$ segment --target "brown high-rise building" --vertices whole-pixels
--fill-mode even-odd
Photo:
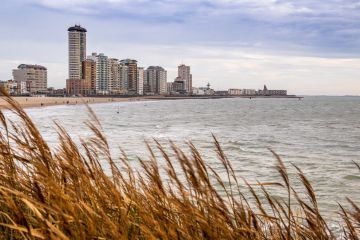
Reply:
[[[137,62],[136,60],[128,59],[124,59],[126,60],[121,60],[121,65],[129,67],[128,68],[128,92],[131,94],[137,94],[137,90],[138,73]]]
[[[82,77],[85,82],[85,86],[87,86],[88,90],[87,88],[88,93],[86,94],[95,94],[96,92],[96,63],[95,61],[90,59],[86,59],[82,64],[82,71],[83,75]]]

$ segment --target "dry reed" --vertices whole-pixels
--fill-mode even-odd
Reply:
[[[0,225],[1,239],[289,239],[336,239],[340,235],[333,233],[320,213],[315,193],[309,181],[301,170],[297,169],[299,178],[307,195],[304,200],[293,188],[285,166],[280,157],[273,151],[274,156],[277,160],[277,169],[283,181],[278,183],[259,183],[257,187],[253,185],[240,186],[239,179],[219,143],[214,136],[214,145],[218,158],[227,174],[225,179],[204,160],[194,145],[189,144],[190,153],[186,154],[173,143],[171,153],[155,140],[156,147],[148,146],[151,156],[150,160],[139,159],[142,169],[137,171],[130,165],[126,155],[121,156],[121,162],[116,164],[111,155],[108,143],[102,132],[100,124],[92,110],[92,120],[87,123],[94,136],[78,146],[63,128],[58,124],[59,146],[55,149],[51,149],[26,113],[13,99],[5,97],[14,113],[19,117],[20,121],[12,122],[0,111]],[[339,215],[343,223],[342,239],[360,239],[360,208],[348,198],[352,210],[339,206]],[[287,193],[283,201],[272,198],[267,189],[269,185],[284,188]],[[165,167],[160,167],[154,150],[161,152],[161,158],[165,163]],[[246,187],[250,190],[254,205],[241,191]],[[104,171],[105,165],[110,169],[111,173]]]

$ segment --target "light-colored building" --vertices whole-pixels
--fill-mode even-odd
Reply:
[[[10,81],[7,81],[8,93],[12,95],[15,94],[19,94],[20,90],[19,89],[19,84],[20,86],[21,82],[18,83],[12,80],[8,80]]]
[[[9,94],[12,95],[21,95],[28,94],[27,89],[27,85],[25,81],[15,82],[17,81],[12,80],[9,80],[5,81],[0,81],[0,88],[5,91]]]
[[[188,94],[191,94],[192,92],[192,76],[190,66],[187,66],[183,64],[182,64],[178,66],[178,76],[179,80],[184,81],[185,85],[185,89]]]
[[[82,79],[82,63],[86,58],[86,34],[87,30],[78,25],[69,28],[68,31],[68,41],[69,53],[68,51],[69,59],[69,78],[67,79]]]
[[[23,95],[23,94],[27,94],[29,93],[27,89],[27,82],[25,81],[19,81],[21,82],[17,82],[18,87],[17,88],[17,93]]]
[[[93,54],[87,58],[96,62],[96,93],[99,94],[109,94],[109,87],[111,76],[111,66],[109,58],[102,53],[99,54],[95,53],[91,53]]]
[[[121,65],[129,67],[128,68],[128,87],[127,89],[129,94],[137,94],[137,85],[138,87],[137,80],[138,76],[137,71],[138,70],[137,65],[137,61],[132,59],[125,59],[120,61]]]
[[[287,90],[268,90],[266,86],[265,84],[263,90],[259,90],[258,93],[258,95],[271,96],[286,96],[287,94]]]
[[[195,95],[205,95],[205,93],[203,89],[195,87],[193,87],[192,90],[192,94]]]
[[[256,95],[256,90],[254,89],[244,89],[242,90],[243,94],[241,95],[248,95],[253,96],[251,95]]]
[[[120,79],[121,73],[120,68],[120,64],[118,59],[112,58],[113,59],[109,59],[110,71],[109,88],[109,92],[112,94],[119,94],[120,92]]]
[[[239,96],[243,95],[248,96],[256,95],[256,93],[255,89],[229,89],[228,91],[228,95]]]
[[[127,93],[128,95],[128,89],[129,75],[128,71],[129,67],[128,66],[120,65],[120,70],[119,68],[120,74],[120,94],[126,95]]]
[[[165,95],[167,92],[167,71],[163,68],[159,66],[151,66],[147,68],[146,73],[146,79],[145,83],[146,87],[146,93],[149,94],[154,94]]]
[[[237,96],[238,95],[242,95],[242,89],[229,89],[228,92],[229,95],[233,95]]]
[[[42,93],[47,91],[47,69],[43,66],[38,65],[20,64],[17,69],[13,70],[13,75],[14,81],[18,83],[21,82],[26,82],[27,87],[27,91],[30,93]]]
[[[137,74],[138,74],[137,83],[137,94],[139,95],[143,95],[144,93],[144,88],[145,76],[145,72],[144,68],[140,67],[138,67]]]
[[[214,95],[215,93],[214,89],[210,88],[210,83],[208,83],[206,87],[201,87],[197,88],[193,87],[192,92],[193,95]]]

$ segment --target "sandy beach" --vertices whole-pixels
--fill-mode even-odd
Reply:
[[[138,101],[145,100],[148,98],[144,97],[121,98],[98,98],[86,97],[82,98],[78,97],[13,97],[23,108],[36,107],[42,107],[58,105],[66,105],[89,104],[104,103],[119,102],[123,102]],[[0,109],[3,109],[9,107],[9,104],[5,101],[4,97],[0,97]]]

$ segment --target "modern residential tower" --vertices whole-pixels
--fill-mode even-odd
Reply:
[[[145,76],[145,72],[144,68],[140,67],[138,67],[137,74],[138,74],[137,83],[137,94],[139,95],[143,95],[144,93],[144,88]]]
[[[156,94],[163,95],[167,93],[167,71],[163,68],[159,66],[151,66],[147,68],[146,73],[146,86],[145,88],[148,94],[151,94],[158,95]]]
[[[109,88],[109,92],[112,94],[119,94],[120,92],[120,87],[121,75],[119,60],[114,58],[110,58],[112,59],[109,59],[110,71]]]
[[[109,94],[109,87],[111,76],[111,67],[109,57],[105,55],[102,53],[99,54],[95,53],[91,53],[93,54],[87,58],[90,59],[96,62],[96,93],[99,94]]]
[[[127,66],[128,68],[128,90],[129,94],[137,94],[137,80],[138,76],[137,71],[137,61],[132,59],[125,59],[120,62],[122,66]]]
[[[68,34],[69,56],[69,78],[67,79],[78,79],[76,80],[82,79],[82,63],[86,58],[86,34],[87,30],[78,25],[69,28],[68,30]]]
[[[86,59],[82,64],[82,71],[83,79],[85,82],[84,84],[87,88],[88,94],[96,94],[96,63],[95,61],[90,59]]]
[[[192,90],[192,75],[190,70],[190,66],[187,66],[183,64],[182,64],[178,66],[178,81],[184,81],[185,87],[185,91],[189,94],[191,94]]]

